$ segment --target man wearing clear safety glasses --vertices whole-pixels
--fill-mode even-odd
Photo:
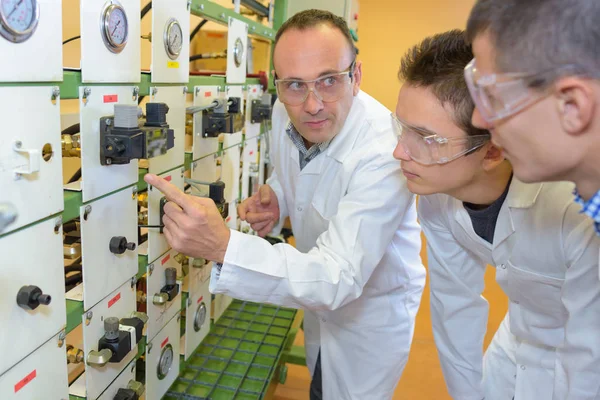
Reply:
[[[511,0],[479,0],[473,8],[467,27],[468,40],[472,42],[476,58],[466,67],[465,74],[476,108],[473,118],[474,125],[491,130],[493,141],[503,149],[505,155],[513,164],[516,176],[526,182],[557,181],[567,180],[576,183],[575,199],[583,206],[583,212],[594,220],[596,232],[600,236],[600,77],[600,51],[598,45],[600,34],[600,0],[555,0],[533,1]]]
[[[283,24],[276,36],[273,60],[278,100],[273,107],[270,157],[274,171],[259,192],[239,205],[238,214],[262,237],[289,216],[297,247],[284,244],[271,245],[258,237],[232,232],[224,262],[211,281],[211,291],[238,298],[304,309],[304,327],[307,362],[312,378],[310,396],[311,400],[379,400],[391,398],[407,361],[426,273],[420,258],[421,243],[414,196],[408,190],[398,164],[389,151],[395,140],[388,109],[360,90],[362,71],[346,22],[328,11],[310,10],[295,15]]]
[[[462,31],[450,31],[427,39],[407,53],[402,62],[399,76],[404,83],[399,94],[396,113],[391,116],[399,139],[393,156],[399,159],[410,190],[419,195],[419,217],[426,237],[431,296],[431,316],[435,341],[449,393],[455,400],[543,400],[596,399],[600,385],[600,343],[597,334],[600,330],[600,289],[596,277],[599,246],[593,231],[592,221],[579,213],[570,193],[571,184],[565,182],[527,184],[512,175],[512,166],[490,139],[490,133],[471,124],[474,105],[462,72],[473,56]],[[488,304],[482,296],[486,265],[496,268],[496,280],[510,300],[508,312],[484,355],[483,341],[487,326]]]

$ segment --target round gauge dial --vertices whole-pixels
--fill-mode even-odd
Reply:
[[[164,34],[164,43],[166,52],[169,58],[173,60],[177,59],[181,52],[183,45],[183,34],[182,29],[179,23],[176,19],[172,18],[167,22]]]
[[[127,43],[128,37],[128,20],[127,15],[124,9],[116,0],[113,0],[105,5],[101,17],[101,31],[103,40],[108,50],[114,53],[119,53],[123,50]]]
[[[242,41],[239,37],[235,42],[234,47],[234,62],[237,68],[241,66],[244,54],[244,46]]]
[[[0,0],[0,34],[7,39],[15,43],[23,42],[29,38],[34,32],[37,27],[39,20],[39,5],[37,0]]]
[[[200,330],[204,324],[206,317],[207,311],[204,302],[202,302],[198,308],[196,312],[194,317],[194,321],[193,325],[196,332],[200,331]]]
[[[173,349],[171,344],[167,344],[163,349],[160,356],[157,369],[158,378],[161,380],[165,378],[168,374],[171,368],[173,362],[174,356]]]

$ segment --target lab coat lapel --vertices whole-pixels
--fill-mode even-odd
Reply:
[[[543,184],[539,183],[533,184],[526,184],[513,177],[507,198],[501,209],[497,222],[494,237],[494,259],[507,259],[513,247],[508,240],[522,225],[523,220],[527,213],[527,209],[534,205]]]

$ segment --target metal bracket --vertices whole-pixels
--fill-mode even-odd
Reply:
[[[20,179],[21,175],[30,175],[34,173],[39,172],[40,168],[40,159],[41,157],[40,150],[34,149],[22,149],[22,141],[15,141],[13,144],[13,150],[16,152],[28,157],[29,161],[26,166],[22,166],[14,171],[15,175],[15,179]]]

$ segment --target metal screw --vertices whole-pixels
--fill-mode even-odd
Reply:
[[[195,170],[197,167],[197,162],[194,162],[192,165],[193,170]]]
[[[88,98],[91,94],[91,88],[87,87],[85,87],[83,93],[83,98],[82,98],[84,105],[87,105],[87,100]]]
[[[204,4],[201,4],[200,7],[201,10],[204,10]]]
[[[188,88],[186,85],[183,89],[183,93],[186,94],[189,92]]]
[[[271,33],[269,33],[269,37],[272,37],[274,35]]]
[[[137,276],[133,276],[135,277],[132,277],[131,282],[131,288],[134,288],[136,286],[137,282],[138,281]]]
[[[182,174],[185,173],[185,167],[182,167],[180,171]]]
[[[92,318],[93,317],[93,313],[94,312],[90,311],[86,313],[86,326],[89,326]]]
[[[138,188],[139,187],[136,186],[132,187],[132,194],[134,194],[134,195],[138,193]]]
[[[54,230],[55,234],[58,234],[60,232],[60,228],[62,225],[62,216],[60,216],[56,219],[55,223],[55,227]]]
[[[152,349],[153,345],[152,343],[151,343],[147,345],[147,351],[149,355]]]
[[[187,305],[189,308],[192,304],[192,302],[191,298],[188,297],[187,301]]]
[[[200,89],[201,88],[197,87],[195,89],[195,95],[197,96],[200,91]]]
[[[151,93],[153,94],[151,95],[156,95],[158,91],[158,88],[157,87],[153,87]]]
[[[221,13],[220,16],[221,19],[225,19],[225,13]]]
[[[20,148],[22,147],[22,142],[20,141],[16,141],[15,143],[15,147]]]
[[[256,30],[256,26],[252,26],[252,30],[255,31]]]
[[[91,205],[87,205],[85,208],[84,213],[84,220],[87,220],[89,214],[91,213],[92,209]]]
[[[108,126],[112,125],[112,121],[111,120],[107,118],[105,121],[105,124]]]
[[[190,0],[188,0],[187,5],[187,9],[190,10],[191,5],[192,1]]]
[[[112,160],[111,158],[107,158],[105,162],[106,162],[107,165],[111,165],[112,164]]]
[[[54,87],[52,91],[51,101],[52,99],[53,103],[60,95],[60,88],[58,87]]]
[[[66,337],[66,334],[64,330],[60,332],[58,339],[58,347],[61,348],[63,347]]]
[[[135,101],[139,95],[139,87],[134,87],[133,90],[133,94],[132,96]]]
[[[150,264],[148,268],[149,270],[149,275],[153,275],[152,274],[154,270],[154,264]]]

